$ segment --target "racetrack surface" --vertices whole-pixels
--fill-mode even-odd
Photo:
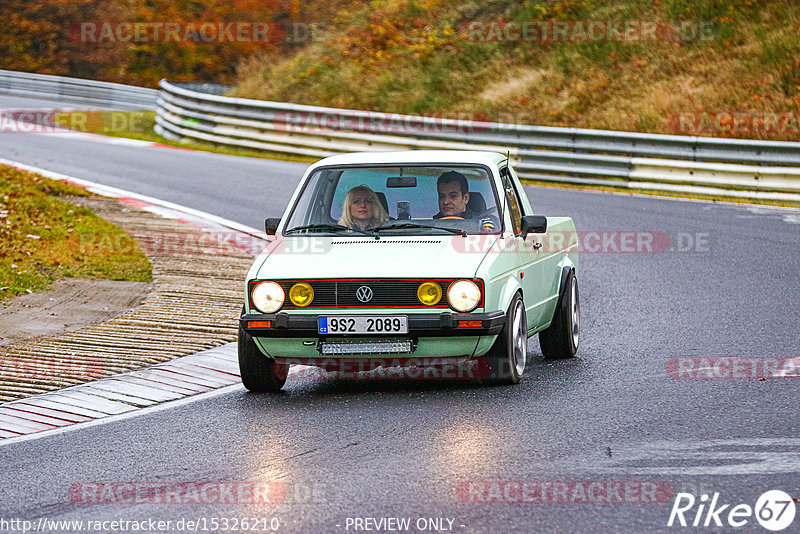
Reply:
[[[587,505],[576,491],[600,480],[613,497],[616,483],[643,482],[695,494],[719,492],[719,504],[754,504],[761,493],[776,488],[800,498],[800,419],[797,415],[800,379],[673,379],[667,371],[669,360],[682,357],[797,357],[800,338],[800,211],[529,187],[525,189],[539,214],[572,216],[579,231],[597,231],[601,242],[620,230],[667,234],[672,251],[586,253],[579,258],[582,317],[581,345],[576,360],[543,362],[536,337],[529,340],[529,364],[520,386],[491,388],[430,380],[289,380],[282,395],[254,395],[237,386],[166,409],[0,446],[0,518],[99,520],[165,520],[277,516],[284,532],[353,532],[353,518],[409,517],[412,533],[418,518],[450,518],[455,532],[634,532],[666,530],[673,500]],[[74,137],[0,133],[0,157],[171,201],[260,228],[265,216],[280,216],[306,165],[163,148],[115,145]],[[86,504],[75,493],[76,484],[106,482],[162,483],[271,482],[282,484],[288,494],[282,504]],[[469,481],[526,481],[567,482],[570,492],[556,503],[466,503],[488,492],[457,493]],[[19,106],[19,99],[2,98],[0,107]],[[753,517],[742,531],[762,531]],[[693,521],[697,505],[685,517]]]

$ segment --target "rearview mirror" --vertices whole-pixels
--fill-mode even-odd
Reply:
[[[281,220],[280,218],[265,218],[265,228],[266,234],[273,237],[276,233]]]
[[[395,176],[393,177],[388,177],[386,183],[386,187],[389,188],[416,187],[417,185],[417,178],[414,176]]]
[[[530,215],[528,216],[523,216],[521,224],[521,234],[524,240],[528,233],[545,233],[547,229],[547,219],[545,216],[537,215]]]

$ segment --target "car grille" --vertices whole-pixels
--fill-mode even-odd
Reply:
[[[289,299],[289,290],[294,283],[303,281],[310,284],[314,291],[314,301],[306,308],[399,308],[412,307],[435,308],[447,308],[446,291],[453,279],[445,279],[429,280],[439,284],[442,290],[442,299],[435,306],[425,306],[418,301],[417,294],[417,289],[424,280],[418,279],[411,280],[405,279],[349,279],[345,280],[301,280],[277,281],[283,289],[286,295],[284,309],[298,309]],[[360,301],[356,295],[358,289],[364,285],[370,288],[373,294],[372,299],[365,303]]]

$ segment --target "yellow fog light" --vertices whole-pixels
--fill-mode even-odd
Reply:
[[[437,304],[442,299],[442,291],[440,285],[434,282],[424,282],[418,287],[417,294],[418,300],[423,304],[429,306]]]
[[[313,301],[314,295],[313,288],[307,283],[295,283],[290,289],[289,293],[289,297],[292,303],[297,306],[302,307],[308,306]]]

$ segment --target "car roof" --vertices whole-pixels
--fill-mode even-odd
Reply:
[[[368,164],[404,164],[437,163],[480,164],[489,165],[498,164],[506,159],[506,155],[495,152],[485,151],[438,150],[408,150],[404,151],[366,152],[347,153],[328,157],[317,162],[310,168],[315,168],[320,166],[337,165]]]

